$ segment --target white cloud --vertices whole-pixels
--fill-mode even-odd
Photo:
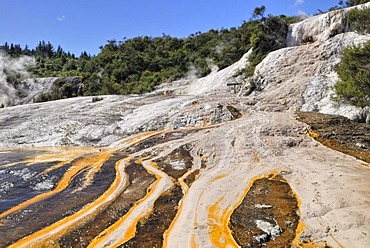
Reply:
[[[65,20],[65,16],[63,14],[62,16],[58,16],[57,19],[57,20],[61,22]]]
[[[304,3],[304,0],[295,0],[295,5],[300,5]]]
[[[297,15],[304,19],[308,17],[309,15],[305,12],[301,10],[298,10]]]

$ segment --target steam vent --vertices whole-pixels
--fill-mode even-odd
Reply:
[[[282,47],[269,53],[254,69],[249,77],[244,74],[251,65],[252,50],[244,54],[239,61],[221,70],[215,70],[203,78],[188,78],[163,84],[150,93],[126,95],[81,96],[47,102],[29,103],[31,97],[24,96],[22,104],[0,108],[0,247],[174,247],[178,248],[197,247],[272,247],[338,247],[361,248],[370,247],[370,126],[366,121],[370,114],[369,108],[335,102],[333,88],[338,79],[336,68],[341,59],[341,51],[350,46],[364,44],[370,41],[370,35],[353,31],[346,18],[347,8],[310,17],[289,26]],[[73,89],[77,92],[84,91],[82,77],[38,79],[39,87],[28,84],[33,96],[47,89],[55,90],[55,83],[75,82]],[[370,7],[370,2],[353,8]]]

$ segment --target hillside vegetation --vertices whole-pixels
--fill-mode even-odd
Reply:
[[[108,40],[106,44],[100,47],[100,52],[95,57],[83,52],[78,56],[64,51],[59,45],[56,49],[50,42],[41,41],[33,50],[27,46],[23,48],[19,45],[5,43],[1,48],[12,57],[18,57],[24,55],[30,55],[36,57],[37,64],[31,71],[37,77],[52,77],[79,76],[83,78],[84,84],[83,95],[124,94],[151,92],[156,85],[188,76],[189,72],[199,77],[206,76],[215,68],[222,69],[238,61],[249,49],[253,47],[252,62],[255,67],[269,52],[285,46],[285,40],[289,24],[299,19],[295,17],[264,15],[265,7],[261,6],[255,9],[251,20],[243,23],[240,27],[227,29],[223,28],[219,30],[212,29],[204,33],[198,32],[185,38],[178,38],[163,34],[161,37],[154,37],[144,36],[120,40]],[[254,69],[250,68],[250,75]]]
[[[342,51],[342,60],[338,67],[338,76],[340,77],[340,81],[334,87],[340,101],[348,102],[353,105],[361,107],[370,106],[370,43],[368,43],[363,45],[350,47]],[[348,12],[347,16],[349,23],[353,26],[354,30],[362,34],[370,34],[370,9],[366,8],[364,9],[354,9]]]
[[[127,94],[135,94],[149,92],[156,86],[162,83],[186,77],[190,74],[200,77],[206,76],[215,68],[222,69],[238,61],[252,47],[252,53],[249,59],[252,65],[238,73],[253,76],[255,66],[261,62],[269,52],[285,47],[289,24],[299,21],[299,17],[293,17],[265,15],[265,6],[255,8],[250,20],[244,22],[240,27],[227,29],[223,28],[219,30],[212,29],[204,33],[199,32],[190,35],[186,38],[177,38],[164,34],[160,37],[154,37],[144,36],[120,40],[108,40],[106,44],[100,47],[100,51],[97,55],[93,56],[84,51],[78,56],[65,51],[61,46],[56,47],[49,42],[41,41],[35,48],[31,49],[27,46],[23,48],[18,44],[11,44],[5,43],[0,49],[12,57],[19,57],[23,55],[28,55],[36,58],[36,65],[31,70],[35,77],[56,77],[79,76],[83,82],[82,95]],[[363,33],[369,33],[369,10],[356,11],[349,11],[347,17],[353,28]],[[60,93],[65,90],[56,90],[55,92],[45,93],[35,101],[46,101],[69,97]],[[352,6],[367,2],[369,0],[351,0],[346,2],[340,1],[333,9]],[[342,99],[349,99],[345,94],[352,94],[356,91],[350,90],[342,84],[337,87],[337,92]],[[22,79],[14,75],[10,75],[7,80],[15,84]],[[346,64],[355,57],[345,58]],[[61,84],[60,87],[68,88],[70,86]],[[349,80],[343,77],[343,82]],[[341,78],[343,73],[339,71]]]

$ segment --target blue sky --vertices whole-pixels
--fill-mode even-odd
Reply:
[[[337,4],[339,0],[212,0],[121,0],[0,0],[1,13],[0,18],[0,45],[6,42],[20,44],[23,48],[26,44],[33,49],[41,40],[50,41],[54,46],[61,45],[63,49],[79,55],[83,50],[91,54],[99,53],[99,46],[106,44],[107,40],[112,39],[121,40],[125,37],[129,38],[147,35],[155,37],[165,34],[177,37],[185,37],[198,31],[205,32],[212,28],[217,29],[241,26],[242,22],[249,19],[254,8],[262,5],[266,5],[266,14],[275,14],[296,15],[300,13],[315,14],[318,9],[325,10]]]

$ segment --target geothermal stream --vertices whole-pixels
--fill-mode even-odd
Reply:
[[[213,117],[207,116],[194,127],[143,132],[129,136],[106,147],[68,147],[4,148],[0,150],[1,157],[0,172],[1,180],[0,247],[223,247],[239,247],[258,246],[277,247],[313,245],[322,246],[331,243],[343,245],[353,233],[361,234],[367,229],[357,218],[369,218],[361,206],[366,206],[368,167],[348,156],[339,154],[319,145],[309,137],[304,124],[295,120],[298,116],[285,112],[270,113],[257,111],[248,107],[236,114],[237,108],[229,106],[226,111],[230,111],[230,120],[213,124],[208,121]],[[339,222],[333,216],[347,217],[348,210],[356,217],[352,225]],[[194,112],[203,105],[197,101],[190,107]],[[359,244],[368,242],[366,238],[357,240]]]
[[[87,246],[92,247],[151,247],[174,246],[178,241],[173,240],[177,234],[176,225],[182,225],[182,209],[187,207],[185,203],[192,186],[210,165],[192,147],[198,132],[206,132],[218,126],[211,126],[207,128],[194,128],[178,131],[160,131],[143,133],[117,143],[114,148],[87,148],[83,149],[61,148],[1,149],[2,157],[6,159],[16,157],[19,161],[1,165],[0,170],[2,175],[9,175],[11,183],[13,175],[20,175],[25,180],[18,185],[22,192],[13,191],[13,195],[3,200],[0,229],[2,233],[1,246],[18,247],[54,246],[71,247]],[[238,220],[229,222],[232,213],[243,200],[243,195],[249,192],[253,182],[257,182],[263,178],[267,180],[259,187],[267,187],[265,191],[271,190],[272,197],[293,197],[293,204],[290,210],[294,216],[298,213],[298,206],[296,197],[288,185],[283,193],[274,192],[267,184],[272,180],[267,175],[255,178],[237,198],[233,206],[227,206],[230,200],[225,192],[219,194],[212,205],[202,207],[208,212],[208,216],[203,216],[194,211],[194,219],[188,219],[193,230],[201,226],[196,222],[207,222],[205,227],[210,238],[209,244],[219,247],[238,246],[230,230],[245,228],[254,228],[247,242],[241,239],[240,245],[256,242],[252,238],[273,240],[283,231],[278,225],[284,222],[280,218],[287,218],[289,238],[276,239],[277,243],[286,245],[293,241],[299,220],[298,216],[290,218],[288,213],[270,213],[263,216],[254,216],[256,222],[261,221],[265,227],[256,228],[252,220],[240,227]],[[276,212],[285,207],[273,201],[264,202],[272,205],[263,205],[265,192],[255,200],[257,208],[274,208]],[[207,187],[221,187],[219,182],[229,175],[225,173],[207,175]],[[207,199],[207,191],[202,191],[196,198],[197,203],[192,208],[201,206],[203,201]],[[195,247],[201,240],[195,231],[186,242]],[[248,211],[242,209],[236,214],[244,216]],[[237,237],[246,235],[235,230]],[[56,184],[54,188],[45,184],[52,184],[53,179]],[[28,154],[27,159],[22,159],[23,154]],[[253,154],[256,163],[258,161],[257,155]]]

